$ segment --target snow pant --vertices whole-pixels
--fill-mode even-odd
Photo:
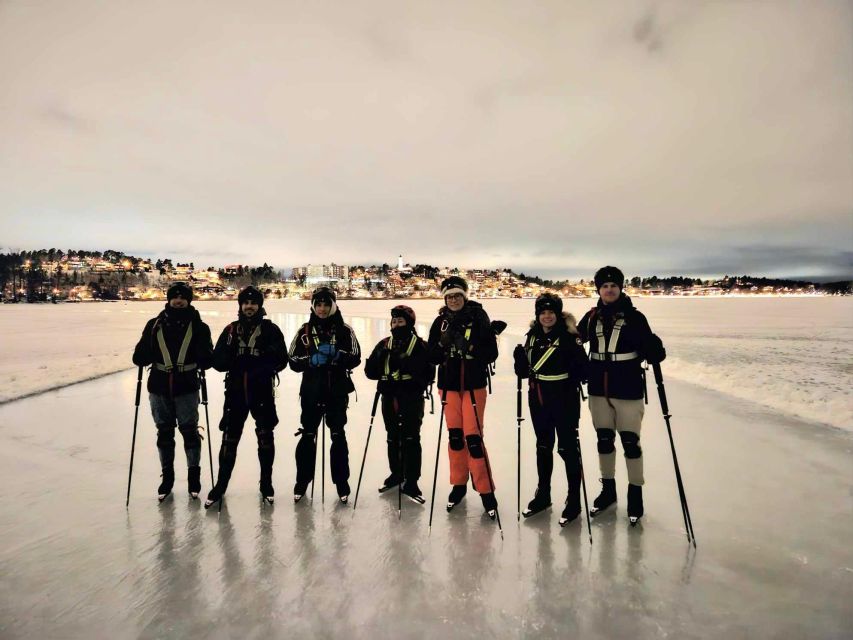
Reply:
[[[347,420],[348,394],[336,394],[330,396],[325,402],[301,395],[301,422],[300,439],[296,447],[296,484],[301,487],[306,487],[314,479],[318,430],[324,415],[330,434],[330,470],[333,483],[348,494],[348,481],[350,474],[348,458],[348,445],[345,432],[345,427]]]
[[[644,413],[644,399],[628,400],[589,395],[589,405],[593,423],[597,434],[600,470],[602,479],[613,479],[615,475],[615,438],[618,431],[621,440],[630,484],[640,486],[644,484],[642,451],[640,445],[640,433],[642,420]]]
[[[201,440],[198,431],[199,412],[198,414],[199,396],[198,391],[172,397],[164,395],[149,393],[149,400],[153,417],[157,430],[157,446],[162,470],[173,471],[174,466],[175,444],[175,429],[177,425],[183,439],[188,468],[200,466]]]
[[[536,436],[536,457],[539,491],[550,493],[550,485],[553,466],[553,449],[556,441],[558,453],[565,463],[570,498],[579,500],[580,492],[581,470],[578,435],[578,426],[580,414],[580,401],[577,389],[560,382],[549,382],[543,383],[533,380],[528,396],[531,418]]]
[[[225,400],[223,414],[219,427],[223,434],[218,460],[219,466],[217,485],[224,493],[227,488],[236,462],[237,450],[247,418],[251,414],[256,424],[257,450],[260,467],[260,482],[271,481],[275,453],[274,428],[278,423],[278,419],[271,384],[268,389],[253,393],[248,405],[241,386],[231,389],[226,385]]]
[[[445,416],[448,432],[448,451],[450,471],[450,484],[455,485],[466,485],[470,474],[475,490],[482,494],[492,493],[495,488],[490,480],[486,460],[487,453],[481,431],[484,431],[484,413],[487,396],[486,388],[473,390],[477,405],[476,415],[472,405],[470,391],[441,391],[445,398]]]
[[[387,451],[389,466],[392,475],[408,481],[416,481],[420,478],[421,470],[422,451],[420,439],[420,430],[424,413],[424,397],[419,391],[407,391],[393,395],[383,394],[381,401],[381,408],[387,434]]]

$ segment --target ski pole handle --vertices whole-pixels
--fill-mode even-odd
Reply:
[[[200,369],[199,373],[201,392],[202,400],[202,404],[208,404],[208,396],[206,382],[206,377],[204,371]]]
[[[136,391],[135,400],[135,405],[137,408],[140,404],[143,373],[143,366],[138,366],[138,374]]]

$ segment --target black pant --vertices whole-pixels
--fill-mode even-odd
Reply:
[[[273,465],[275,455],[274,428],[278,422],[271,386],[268,391],[257,392],[250,396],[250,403],[246,405],[246,397],[241,388],[226,389],[223,417],[219,425],[223,435],[219,456],[219,468],[217,484],[223,491],[227,488],[236,461],[237,449],[242,436],[245,423],[250,413],[255,421],[261,481],[271,481]]]
[[[558,453],[564,460],[570,488],[579,484],[581,471],[578,437],[578,427],[580,411],[580,401],[576,389],[560,382],[543,383],[535,380],[529,392],[529,404],[537,445],[537,469],[539,477],[539,490],[550,490],[550,483],[553,467],[553,449],[556,441]]]
[[[350,474],[348,458],[348,447],[345,430],[347,420],[348,394],[335,394],[324,398],[306,395],[301,395],[301,419],[302,431],[300,440],[297,444],[295,453],[296,463],[296,483],[303,487],[307,486],[314,478],[318,429],[325,414],[326,425],[329,429],[331,442],[330,451],[330,468],[332,480],[336,485],[343,485],[348,481]]]
[[[387,434],[387,453],[391,474],[407,481],[416,481],[420,478],[422,453],[420,438],[420,430],[424,413],[424,397],[418,392],[401,392],[395,395],[383,394],[381,402],[381,408]]]

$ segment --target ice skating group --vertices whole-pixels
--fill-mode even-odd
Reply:
[[[355,389],[351,376],[363,359],[354,330],[345,323],[333,289],[321,286],[312,293],[309,319],[297,331],[288,348],[281,330],[265,316],[263,293],[251,285],[239,292],[237,319],[226,326],[213,347],[210,330],[192,305],[193,291],[184,283],[170,286],[164,310],[146,324],[133,355],[134,365],[150,368],[147,385],[162,474],[157,494],[162,502],[172,491],[175,480],[175,430],[181,432],[187,464],[187,490],[194,500],[200,496],[203,431],[199,426],[200,392],[207,411],[204,370],[212,368],[225,374],[218,475],[204,502],[206,508],[223,501],[236,461],[237,451],[249,414],[254,421],[260,470],[259,491],[265,503],[274,503],[273,471],[277,414],[275,400],[279,374],[288,367],[301,375],[299,439],[295,451],[294,502],[299,503],[310,489],[313,498],[318,444],[325,467],[325,437],[328,429],[330,474],[340,502],[346,505],[351,495],[349,453],[346,431],[349,396]],[[512,354],[519,393],[519,430],[521,423],[521,384],[527,379],[529,413],[536,439],[535,464],[539,481],[534,495],[520,515],[530,517],[551,508],[554,447],[565,468],[568,490],[558,522],[562,527],[580,517],[583,474],[579,432],[584,383],[588,385],[589,408],[596,435],[602,488],[588,513],[594,517],[618,502],[615,479],[617,434],[627,466],[627,514],[633,525],[643,516],[643,460],[640,438],[645,402],[644,361],[654,366],[657,379],[665,351],[662,343],[622,289],[625,278],[620,270],[609,265],[597,271],[594,280],[600,299],[579,321],[564,309],[561,297],[546,293],[537,298],[529,330]],[[469,299],[467,282],[455,275],[442,282],[443,305],[432,323],[426,341],[417,334],[415,310],[403,304],[390,310],[390,334],[374,347],[365,363],[365,376],[377,383],[370,425],[379,405],[386,432],[388,474],[378,492],[393,490],[420,505],[426,502],[419,483],[422,469],[421,425],[434,381],[441,398],[440,422],[446,422],[450,490],[445,507],[450,512],[465,499],[469,485],[479,494],[486,516],[500,523],[493,471],[485,441],[485,410],[503,322],[491,320],[481,304]]]

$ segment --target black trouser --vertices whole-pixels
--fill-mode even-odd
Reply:
[[[295,451],[296,465],[296,484],[306,488],[314,476],[318,429],[324,415],[329,429],[331,442],[330,451],[330,468],[332,481],[337,485],[347,482],[350,475],[345,427],[347,420],[348,394],[332,394],[326,398],[306,395],[301,395],[301,416],[302,434]]]
[[[553,467],[553,449],[556,441],[558,454],[562,457],[565,463],[570,495],[576,492],[580,484],[581,468],[578,437],[578,427],[580,411],[580,402],[576,388],[563,382],[542,382],[534,380],[529,393],[529,404],[537,445],[536,453],[539,489],[550,492],[550,484]]]
[[[249,398],[249,404],[242,387],[226,388],[223,417],[220,423],[220,430],[224,433],[219,454],[219,468],[217,484],[223,491],[227,488],[236,461],[237,449],[243,433],[244,425],[250,413],[255,421],[261,481],[271,481],[273,465],[275,455],[274,428],[278,422],[271,385],[267,388],[256,390]]]
[[[414,482],[420,478],[422,453],[420,438],[420,430],[424,413],[424,398],[420,391],[405,391],[395,395],[383,394],[381,402],[382,413],[387,434],[387,453],[391,474],[401,479]],[[402,451],[400,444],[402,440]]]

